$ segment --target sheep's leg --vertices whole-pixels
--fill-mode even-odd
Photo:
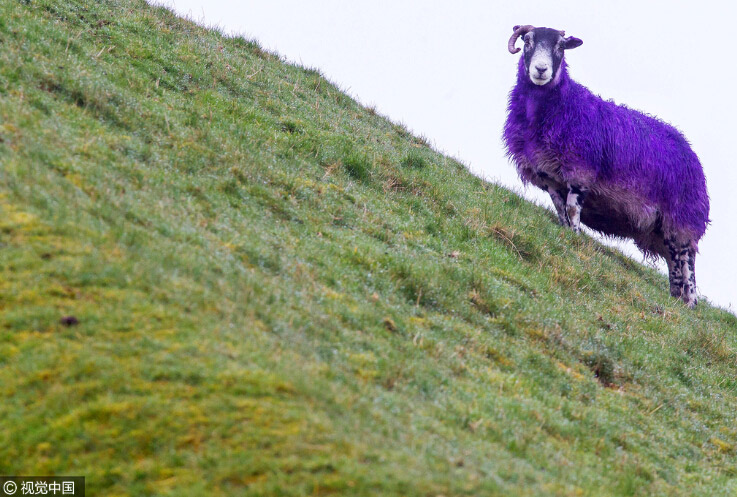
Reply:
[[[667,264],[670,290],[670,295],[676,298],[680,298],[682,293],[682,284],[683,278],[681,265],[676,263],[677,259],[676,243],[674,238],[669,238],[664,235],[662,227],[662,216],[658,213],[653,233],[659,238],[660,245],[654,250],[665,259]]]
[[[681,267],[676,262],[675,256],[669,244],[666,244],[668,248],[668,253],[667,260],[670,290],[670,296],[680,299],[682,291],[682,278]]]
[[[582,188],[568,184],[568,192],[566,202],[566,212],[569,224],[570,227],[576,232],[580,232],[580,217],[585,194]]]
[[[670,287],[671,295],[677,298],[681,298],[688,307],[692,308],[697,304],[697,300],[695,286],[695,250],[692,249],[690,243],[678,243],[671,239],[666,241],[666,245],[668,249],[668,260]]]
[[[697,303],[695,277],[695,250],[691,249],[689,244],[687,251],[686,257],[683,263],[683,287],[682,298],[689,308],[695,307]]]
[[[552,200],[557,212],[559,223],[562,226],[570,226],[570,222],[566,212],[566,200],[567,192],[564,190],[557,190],[554,188],[548,188],[548,192]]]
[[[547,192],[550,196],[556,210],[558,216],[559,224],[562,226],[570,226],[566,212],[566,198],[568,193],[565,188],[561,189],[558,186],[555,182],[551,180],[550,176],[543,172],[538,173],[540,180],[540,188]]]

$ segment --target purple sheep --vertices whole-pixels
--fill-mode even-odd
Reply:
[[[663,256],[668,264],[671,296],[682,298],[690,308],[697,304],[695,285],[695,257],[698,242],[708,225],[709,201],[704,174],[698,158],[683,135],[672,126],[656,118],[600,98],[569,77],[563,51],[581,46],[581,40],[554,29],[517,25],[507,47],[513,55],[521,50],[514,47],[518,37],[523,36],[525,50],[518,64],[517,81],[509,96],[508,115],[503,134],[509,156],[516,165],[519,176],[525,184],[530,183],[550,193],[560,224],[579,232],[581,222],[595,230],[611,236],[632,238],[647,257]]]

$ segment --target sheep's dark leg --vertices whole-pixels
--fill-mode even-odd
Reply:
[[[575,232],[580,232],[580,217],[584,199],[585,193],[583,189],[574,185],[568,184],[568,192],[566,202],[566,212],[570,228],[571,227]]]
[[[676,264],[675,256],[668,244],[667,243],[668,251],[667,261],[670,289],[670,296],[680,299],[682,291],[682,277],[680,265]]]
[[[570,226],[566,212],[566,199],[568,192],[565,188],[562,189],[558,188],[555,182],[551,180],[550,176],[543,172],[539,173],[540,183],[540,188],[548,192],[554,205],[558,216],[559,224],[562,226]]]
[[[570,226],[570,222],[567,215],[566,210],[566,200],[567,192],[564,190],[557,190],[553,188],[549,188],[548,192],[551,198],[556,209],[560,226]]]
[[[681,298],[683,294],[683,265],[681,261],[680,246],[674,239],[666,239],[665,244],[668,251],[668,261],[669,273],[670,291],[672,297]]]
[[[692,249],[689,244],[687,251],[686,258],[684,262],[683,279],[683,289],[682,298],[687,305],[691,308],[695,307],[697,303],[695,276],[695,250]]]
[[[681,298],[688,307],[692,308],[697,304],[697,300],[695,286],[695,252],[691,247],[691,243],[677,243],[675,240],[671,239],[665,241],[668,252],[668,260],[670,287],[671,296]]]
[[[654,230],[654,234],[659,238],[662,246],[658,247],[657,252],[666,260],[668,271],[670,290],[671,297],[680,298],[682,293],[682,273],[680,265],[676,263],[676,244],[674,239],[669,239],[664,235],[662,227],[662,216],[659,214],[657,218]]]

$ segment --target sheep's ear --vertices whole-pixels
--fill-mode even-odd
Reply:
[[[517,25],[513,27],[513,31],[515,31],[521,26]]]
[[[564,49],[568,50],[571,49],[581,46],[583,42],[582,40],[571,36],[564,39]]]

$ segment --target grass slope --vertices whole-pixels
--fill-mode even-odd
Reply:
[[[704,303],[693,313],[668,296],[665,278],[588,238],[557,227],[551,213],[498,186],[483,182],[400,127],[353,101],[315,71],[289,65],[250,41],[226,37],[139,1],[35,0],[0,2],[0,467],[2,474],[86,474],[91,495],[731,495],[737,493],[736,317]],[[66,327],[59,319],[71,315],[80,323]]]

